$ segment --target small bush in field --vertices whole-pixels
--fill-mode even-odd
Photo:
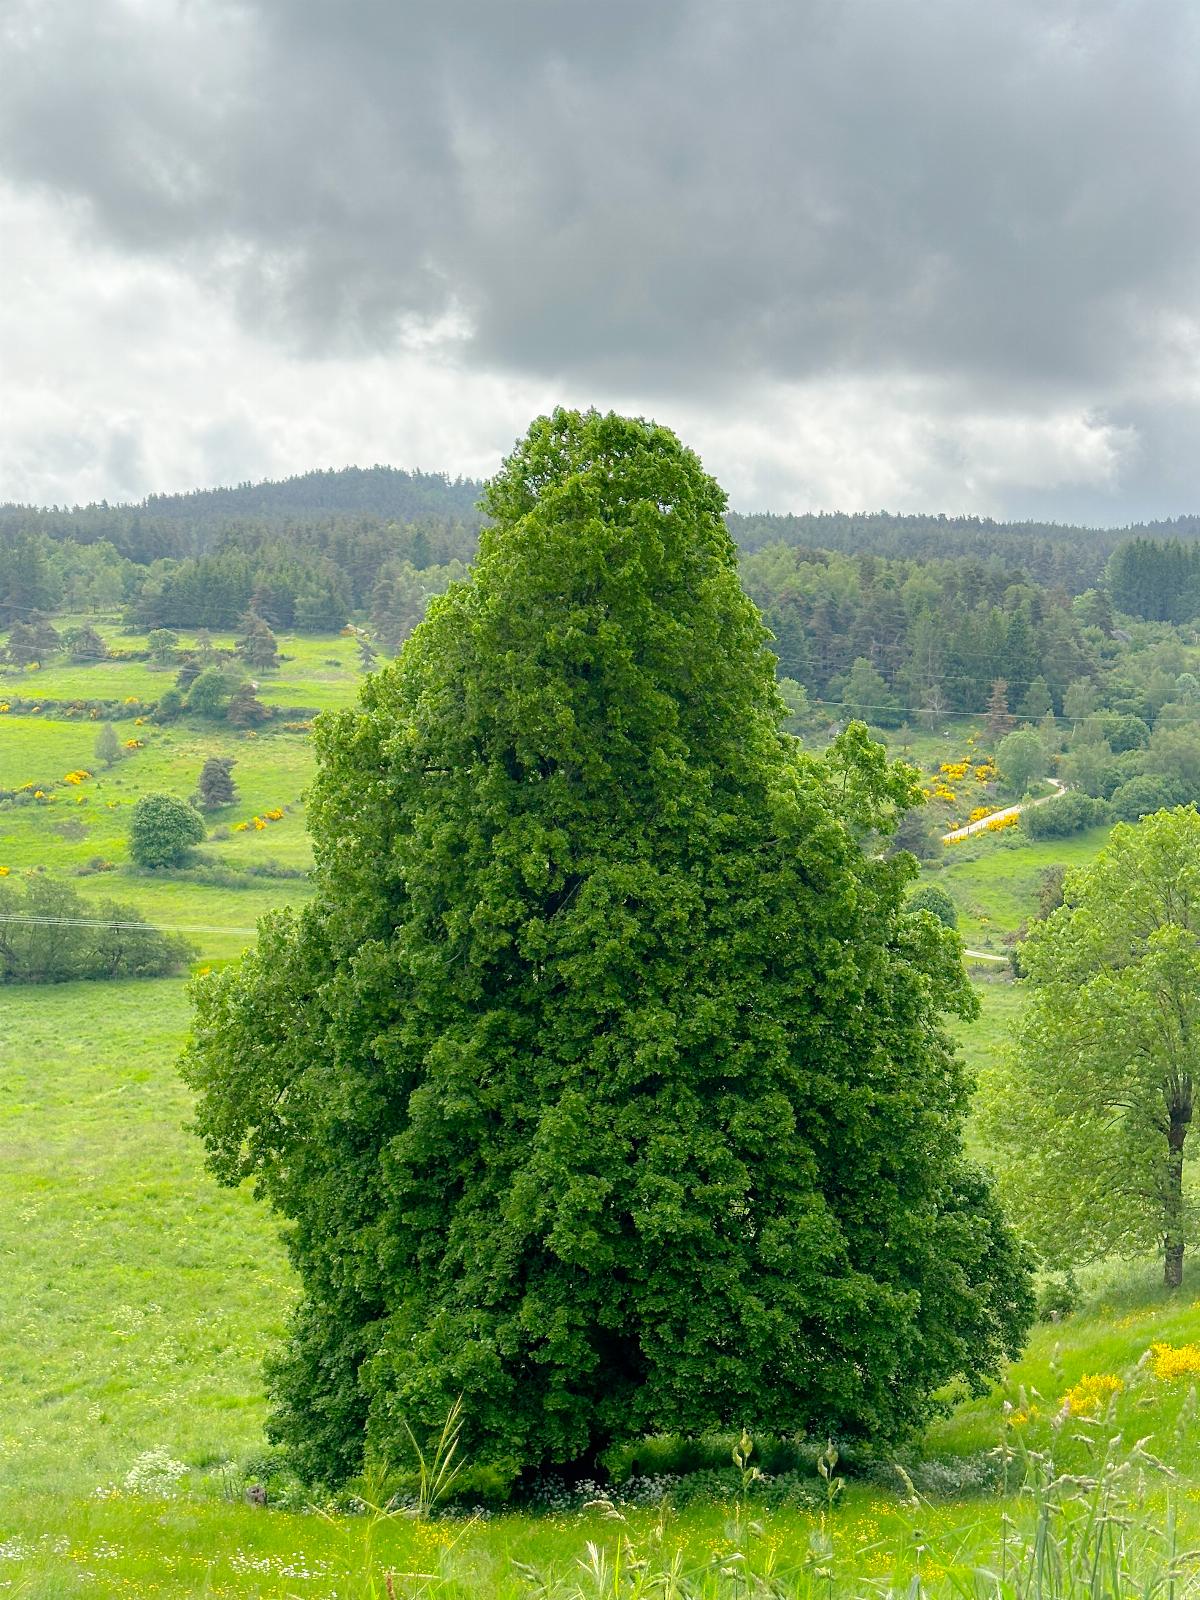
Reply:
[[[138,865],[149,868],[180,865],[188,856],[192,847],[204,838],[204,825],[199,813],[187,802],[167,794],[148,794],[138,800],[134,810],[129,840],[131,855]]]

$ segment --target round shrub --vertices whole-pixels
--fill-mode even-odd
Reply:
[[[1078,791],[1071,791],[1043,804],[1031,806],[1023,812],[1022,822],[1027,833],[1032,839],[1043,839],[1067,837],[1091,827],[1112,822],[1112,812],[1108,803],[1101,799],[1090,797]]]
[[[129,840],[132,858],[140,867],[153,868],[179,865],[187,858],[192,847],[204,838],[204,823],[198,812],[186,802],[168,794],[150,794],[139,799],[134,809]]]
[[[957,928],[957,908],[947,891],[936,885],[924,885],[915,890],[908,898],[907,909],[911,912],[922,910],[930,912],[948,928]]]

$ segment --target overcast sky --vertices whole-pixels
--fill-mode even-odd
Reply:
[[[375,461],[485,475],[533,416],[559,402],[634,410],[669,424],[698,449],[739,508],[949,510],[1115,523],[1200,510],[1200,6],[1178,0],[420,0],[0,0],[0,498],[65,504]]]

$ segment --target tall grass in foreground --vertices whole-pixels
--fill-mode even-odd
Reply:
[[[472,1595],[500,1600],[850,1600],[858,1597],[912,1600],[960,1596],[980,1600],[1182,1600],[1200,1590],[1200,1549],[1181,1549],[1172,1469],[1148,1451],[1143,1440],[1125,1449],[1119,1436],[1107,1438],[1103,1423],[1063,1419],[1092,1460],[1089,1472],[1060,1472],[1051,1453],[1006,1443],[1001,1449],[1005,1474],[1018,1492],[1001,1518],[999,1535],[970,1527],[940,1541],[923,1529],[924,1503],[902,1471],[908,1510],[905,1538],[848,1548],[837,1536],[838,1481],[827,1471],[825,1507],[813,1518],[807,1550],[799,1563],[782,1567],[766,1528],[749,1514],[749,1501],[739,1497],[711,1558],[691,1565],[671,1539],[671,1525],[665,1509],[648,1529],[636,1533],[620,1508],[606,1499],[594,1503],[613,1524],[613,1539],[588,1538],[569,1571],[550,1572],[516,1561],[504,1576],[473,1570],[466,1524],[428,1572],[378,1569],[371,1557],[374,1530],[395,1513],[370,1506],[359,1539],[367,1562],[337,1594],[395,1600],[444,1600]]]

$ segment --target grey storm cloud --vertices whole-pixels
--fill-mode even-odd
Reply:
[[[466,365],[685,393],[702,383],[805,382],[820,374],[929,374],[978,395],[1085,394],[1177,362],[1199,315],[1200,11],[1185,0],[1009,0],[997,7],[956,0],[608,0],[603,6],[559,0],[245,0],[10,0],[0,11],[0,170],[7,180],[80,203],[104,238],[131,252],[167,258],[222,288],[246,324],[305,354],[364,351],[448,338]]]

